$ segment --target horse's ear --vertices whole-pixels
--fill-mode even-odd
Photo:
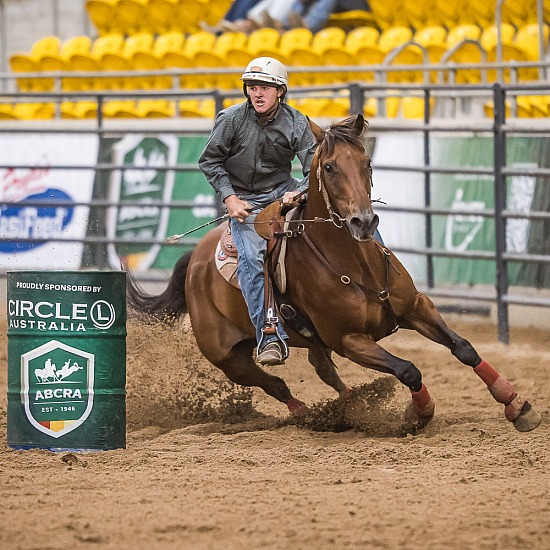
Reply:
[[[320,144],[323,140],[325,136],[325,131],[308,117],[307,118],[308,122],[311,130],[318,144]]]
[[[355,117],[355,121],[353,122],[353,126],[358,136],[360,136],[367,126],[367,124],[365,120],[363,115],[359,113]]]

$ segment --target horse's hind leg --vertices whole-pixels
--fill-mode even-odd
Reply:
[[[429,339],[448,347],[452,354],[463,363],[472,367],[474,372],[481,378],[496,401],[504,405],[506,418],[513,423],[515,428],[521,431],[531,431],[539,425],[541,417],[526,400],[518,396],[511,383],[504,378],[483,359],[478,354],[470,342],[460,336],[449,328],[429,298],[419,292],[413,313],[402,326],[413,329]]]
[[[308,360],[314,367],[318,376],[323,382],[331,387],[342,396],[351,391],[351,389],[342,381],[337,372],[336,367],[332,359],[330,350],[319,346],[309,349],[308,354]]]
[[[285,382],[280,378],[269,374],[264,371],[256,364],[252,358],[252,350],[254,346],[245,342],[241,342],[232,348],[226,358],[215,363],[216,366],[221,369],[228,378],[235,383],[244,386],[261,388],[265,393],[286,404],[290,412],[293,413],[306,407],[305,403],[293,397],[289,388]]]

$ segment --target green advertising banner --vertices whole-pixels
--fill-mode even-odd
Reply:
[[[495,225],[493,220],[476,212],[494,209],[494,179],[492,175],[447,174],[433,174],[431,182],[431,195],[433,208],[447,208],[465,212],[460,214],[433,217],[433,247],[453,252],[480,251],[495,252]],[[434,166],[459,166],[467,168],[493,168],[493,142],[492,137],[434,138],[432,160]],[[439,257],[434,259],[435,284],[448,282],[463,284],[494,284],[496,277],[495,262],[487,260]],[[547,182],[542,178],[523,175],[507,177],[507,208],[515,211],[528,212],[534,210],[548,211],[550,200]],[[543,222],[534,223],[529,220],[512,218],[506,223],[506,248],[509,253],[547,253],[550,247],[544,238]],[[549,138],[512,137],[507,140],[507,166],[516,169],[534,169],[547,166]],[[545,286],[550,282],[548,273],[540,266],[529,266],[525,263],[509,262],[508,269],[510,284],[536,286]]]
[[[215,192],[197,166],[196,170],[175,173],[172,195],[172,201],[192,201],[195,207],[183,209],[172,209],[168,221],[166,235],[182,234],[216,218],[219,214],[217,209]],[[194,232],[180,241],[180,244],[161,248],[151,268],[162,269],[172,269],[174,265],[182,254],[194,248],[194,243],[215,226],[209,226]],[[177,164],[192,164],[197,163],[207,140],[207,136],[179,137]]]
[[[151,269],[171,269],[182,254],[193,248],[198,239],[208,231],[210,227],[195,231],[177,245],[151,244],[152,240],[164,241],[167,236],[174,234],[182,234],[211,220],[218,215],[215,193],[198,167],[184,171],[167,170],[167,167],[179,164],[196,164],[208,137],[202,135],[179,137],[168,135],[149,136],[129,135],[111,144],[112,152],[112,163],[129,167],[127,169],[113,171],[108,185],[109,201],[117,205],[109,208],[106,217],[106,234],[113,241],[135,240],[144,242],[109,244],[107,248],[109,265],[116,269],[122,262],[133,270],[140,271]],[[176,201],[184,201],[191,203],[191,207],[180,208],[169,206]],[[168,204],[164,207],[153,204],[159,202]]]

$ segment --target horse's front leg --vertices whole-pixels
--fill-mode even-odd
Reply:
[[[463,338],[448,327],[431,300],[422,293],[418,293],[412,314],[408,316],[405,322],[400,322],[401,326],[413,329],[429,339],[447,347],[455,357],[465,364],[473,368],[474,372],[483,380],[494,399],[505,406],[505,417],[513,423],[515,428],[520,431],[530,431],[536,428],[540,423],[542,418],[540,414],[533,410],[529,402],[519,396],[510,382],[504,378],[492,367],[480,357],[470,342]]]
[[[393,375],[411,390],[412,403],[408,409],[407,413],[424,420],[430,418],[434,415],[435,404],[422,380],[422,375],[420,371],[411,361],[405,360],[393,355],[384,349],[365,334],[347,334],[342,338],[343,355],[354,362],[364,367]]]
[[[337,372],[336,367],[332,359],[330,350],[322,347],[315,347],[308,350],[308,360],[314,367],[319,378],[326,384],[331,387],[342,396],[345,395],[352,390],[342,381]]]

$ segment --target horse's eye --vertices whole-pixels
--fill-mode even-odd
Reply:
[[[325,164],[324,167],[325,172],[329,173],[333,171],[333,167],[329,164]]]

